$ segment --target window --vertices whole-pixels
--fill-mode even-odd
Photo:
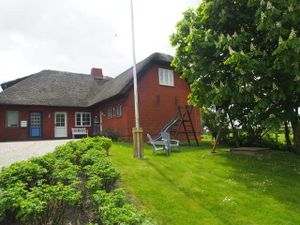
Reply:
[[[76,119],[75,121],[76,127],[90,127],[91,125],[91,113],[87,112],[76,112],[75,115],[75,119]]]
[[[117,117],[121,117],[122,115],[122,105],[118,104],[120,105],[117,105],[116,110],[116,115]]]
[[[109,119],[113,117],[113,109],[110,105],[108,108],[108,110],[107,114]]]
[[[19,112],[17,111],[7,111],[7,126],[8,128],[12,128],[19,127]]]
[[[172,70],[165,69],[161,68],[160,67],[158,71],[159,77],[159,84],[161,85],[170,86],[174,86],[174,71]]]
[[[66,117],[64,113],[56,113],[55,122],[56,120],[55,125],[57,127],[65,127],[65,117]]]

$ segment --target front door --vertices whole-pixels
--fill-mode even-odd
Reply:
[[[29,117],[29,134],[30,138],[38,138],[42,137],[42,113],[40,112],[30,112]]]
[[[67,137],[67,113],[65,112],[56,112],[55,115],[55,136],[56,138],[60,138]]]

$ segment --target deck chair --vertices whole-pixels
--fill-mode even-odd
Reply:
[[[173,139],[170,138],[170,134],[167,132],[163,132],[161,133],[162,139],[167,146],[166,147],[171,154],[171,149],[175,147],[178,151],[179,149],[179,140]]]
[[[148,140],[149,138],[149,143],[153,146],[152,153],[152,154],[156,154],[156,152],[161,150],[166,151],[164,152],[168,155],[170,154],[169,150],[171,149],[167,147],[169,146],[168,145],[167,142],[163,140],[161,141],[154,141],[149,133],[148,135],[147,133]]]

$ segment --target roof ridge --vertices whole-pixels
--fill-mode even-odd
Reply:
[[[46,70],[42,70],[36,74],[40,73],[47,72],[62,73],[65,74],[69,74],[84,75],[91,75],[86,73],[81,73],[66,71],[56,70],[48,69],[44,69]]]

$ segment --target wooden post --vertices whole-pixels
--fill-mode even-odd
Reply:
[[[134,157],[137,158],[144,158],[143,141],[143,129],[141,128],[138,129],[134,127],[133,129],[132,127],[133,139],[133,145]],[[139,137],[139,141],[138,139]]]

